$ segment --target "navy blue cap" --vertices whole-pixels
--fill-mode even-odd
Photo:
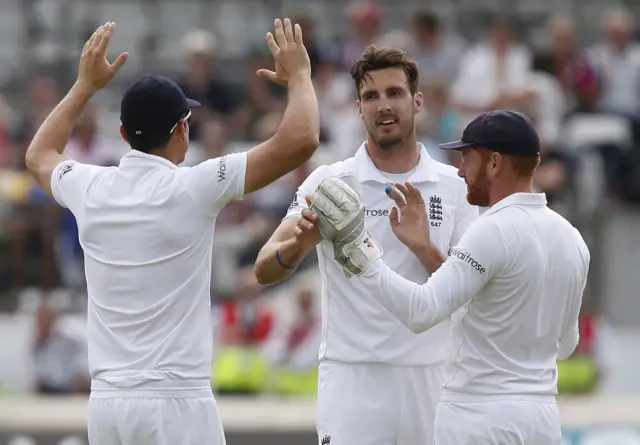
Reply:
[[[149,135],[156,135],[164,132],[169,133],[174,126],[185,116],[188,110],[202,105],[198,102],[187,98],[181,88],[172,80],[158,76],[143,76],[128,87],[123,96],[121,103],[120,120],[129,139],[143,138]]]
[[[536,130],[529,118],[518,112],[503,110],[498,110],[484,113],[477,117],[467,125],[463,132],[461,140],[448,143],[440,144],[439,147],[446,150],[461,150],[466,147],[479,146],[504,154],[527,156],[540,156],[540,140]]]

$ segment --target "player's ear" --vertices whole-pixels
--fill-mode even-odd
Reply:
[[[358,99],[356,102],[356,104],[358,111],[360,117],[362,118],[362,112],[361,101]]]
[[[186,119],[182,121],[181,121],[177,128],[177,131],[179,134],[180,139],[184,140],[188,140],[189,136],[189,124],[187,120]]]
[[[498,174],[502,169],[504,162],[504,158],[501,154],[496,152],[492,152],[490,162],[490,168],[491,170],[494,174],[494,176]]]
[[[123,126],[121,124],[120,129],[120,134],[123,140],[127,143],[129,143],[128,138],[126,134],[126,132]]]
[[[418,92],[414,94],[414,114],[418,114],[421,110],[424,103],[424,97],[422,93]]]

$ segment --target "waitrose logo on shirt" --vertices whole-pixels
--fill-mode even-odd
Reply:
[[[464,262],[470,265],[481,274],[485,274],[486,270],[483,266],[472,257],[469,253],[464,250],[458,248],[454,248],[451,253],[450,257],[455,257]]]

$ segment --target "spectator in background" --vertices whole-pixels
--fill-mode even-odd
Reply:
[[[12,138],[14,149],[14,159],[12,163],[14,168],[21,171],[26,170],[26,166],[24,162],[26,150],[35,132],[43,120],[57,104],[60,98],[60,95],[57,83],[52,77],[34,77],[28,84],[28,102],[25,113],[20,118]]]
[[[640,46],[631,40],[634,27],[634,17],[630,11],[622,9],[612,9],[605,12],[603,19],[603,31],[605,35],[605,39],[587,50],[587,54],[591,63],[594,67],[601,82],[601,109],[607,112],[612,112],[634,117],[640,116]]]
[[[575,30],[573,24],[568,18],[561,16],[553,16],[548,23],[548,28],[551,39],[551,43],[550,50],[545,53],[543,57],[548,58],[549,73],[555,76],[560,84],[568,106],[573,106],[575,99],[578,80],[590,74],[593,69],[584,53],[577,48],[575,42]]]
[[[54,245],[59,216],[58,206],[35,184],[31,177],[26,176],[24,195],[10,205],[8,218],[10,247],[9,253],[11,287],[14,292],[18,292],[35,281],[40,288],[51,289],[55,284],[56,278]],[[20,117],[12,136],[13,158],[11,165],[13,169],[26,175],[26,166],[24,162],[26,150],[35,132],[43,120],[58,103],[59,93],[57,82],[51,77],[35,77],[28,82],[26,111]]]
[[[412,18],[412,26],[414,41],[408,52],[417,62],[420,68],[421,81],[427,82],[434,78],[449,83],[457,78],[460,61],[465,47],[463,40],[456,36],[448,35],[444,32],[442,24],[438,16],[431,12],[419,12]]]
[[[314,22],[310,16],[306,14],[300,14],[295,16],[291,19],[292,23],[298,23],[304,31],[303,34],[304,44],[307,50],[311,64],[312,76],[315,76],[318,68],[323,63],[323,52],[315,30]]]
[[[77,393],[88,394],[90,389],[90,381],[88,368],[86,344],[64,332],[60,327],[58,320],[58,315],[54,309],[45,302],[38,309],[36,316],[36,329],[34,355],[36,391],[41,394],[48,394],[65,395]]]
[[[65,150],[65,155],[72,159],[82,163],[101,166],[109,166],[118,165],[120,159],[128,150],[127,146],[120,140],[115,140],[107,138],[101,135],[98,122],[99,112],[95,106],[89,105],[85,110],[75,126],[74,130]]]
[[[463,126],[479,114],[493,109],[510,109],[528,113],[528,108],[534,94],[529,90],[527,82],[529,78],[532,60],[531,53],[527,47],[515,42],[513,36],[513,24],[510,18],[501,16],[494,19],[489,31],[489,38],[471,47],[464,55],[461,61],[459,75],[453,86],[452,95],[454,101],[465,115]]]
[[[284,112],[286,105],[286,89],[272,83],[261,77],[256,76],[255,73],[261,69],[270,69],[272,65],[271,59],[267,49],[257,45],[252,51],[248,57],[247,64],[249,70],[248,77],[248,82],[245,88],[245,95],[238,116],[237,125],[232,129],[245,140],[253,141],[260,140],[258,136],[259,131],[258,124],[261,118],[274,112]]]
[[[236,276],[237,282],[237,292],[233,297],[222,304],[223,312],[223,324],[221,336],[222,343],[226,346],[234,345],[252,347],[262,344],[270,335],[273,323],[273,315],[261,299],[263,288],[257,281],[252,267],[246,267],[239,270]]]
[[[379,40],[381,36],[383,13],[382,7],[377,3],[373,1],[354,1],[347,9],[347,16],[348,22],[347,26],[348,34],[345,40],[339,45],[340,61],[343,69],[348,70],[351,66],[354,60],[360,56],[364,48],[371,44],[379,44]]]
[[[416,127],[419,139],[426,138],[433,144],[428,144],[423,140],[430,155],[436,160],[447,164],[458,165],[460,155],[457,151],[440,149],[437,144],[442,143],[459,138],[462,129],[460,124],[461,118],[459,111],[454,107],[451,101],[447,82],[439,78],[433,78],[424,83],[423,87],[424,103],[422,112],[417,117]],[[428,147],[433,147],[432,151]]]
[[[360,117],[357,110],[356,103],[357,98],[353,86],[353,82],[348,71],[344,70],[338,53],[329,51],[325,56],[323,62],[317,70],[314,81],[314,86],[318,100],[321,124],[321,136],[324,142],[328,142],[332,150],[330,154],[331,162],[352,156],[354,152],[353,146],[357,147],[367,135],[360,124]]]
[[[234,89],[231,83],[219,78],[215,70],[215,63],[218,47],[218,42],[214,35],[205,30],[193,30],[186,34],[183,39],[182,45],[186,61],[186,71],[177,82],[187,96],[199,101],[203,106],[199,109],[193,111],[192,119],[190,125],[190,139],[195,140],[199,138],[200,125],[205,119],[216,118],[221,120],[226,124],[232,125],[235,111],[239,102],[233,93]]]
[[[270,378],[273,382],[272,387],[277,393],[287,395],[302,395],[313,396],[317,395],[318,367],[318,350],[320,346],[322,321],[318,311],[315,307],[315,296],[311,288],[302,288],[295,295],[295,311],[291,320],[282,320],[283,317],[279,317],[268,343],[263,350],[272,367]]]

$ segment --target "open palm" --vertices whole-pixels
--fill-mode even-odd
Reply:
[[[390,214],[390,220],[393,233],[397,236],[400,241],[412,250],[421,249],[430,245],[429,226],[429,222],[426,212],[425,203],[420,191],[409,183],[407,182],[403,184],[395,184],[395,188],[391,187],[387,187],[387,193],[391,199],[393,199],[397,207],[393,208]]]

